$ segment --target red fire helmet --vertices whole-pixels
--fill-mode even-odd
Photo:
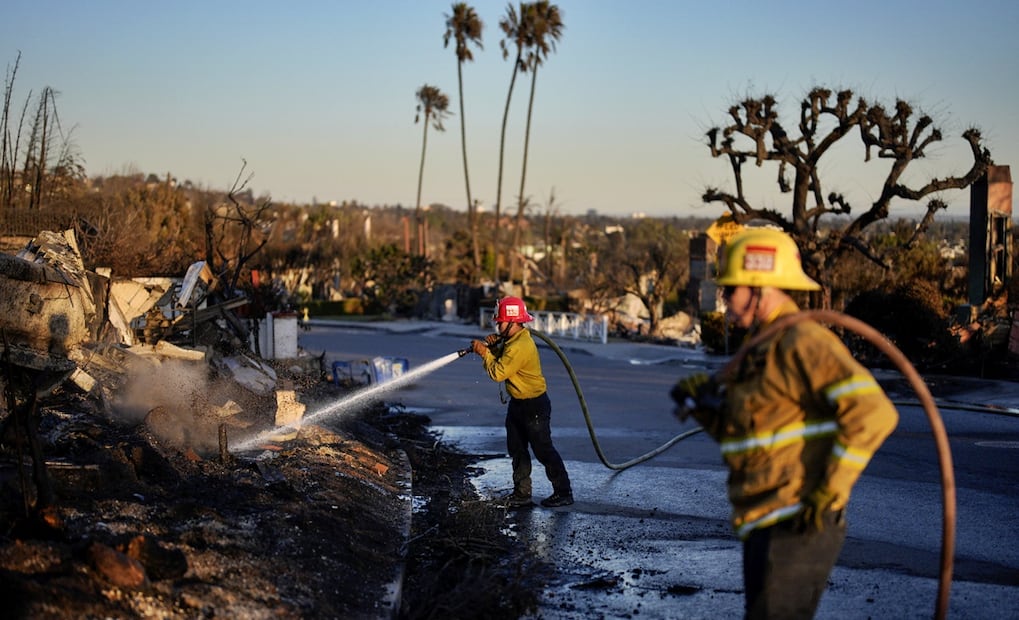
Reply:
[[[495,315],[493,319],[493,323],[524,323],[532,321],[533,317],[527,311],[524,301],[517,297],[505,297],[497,302]]]

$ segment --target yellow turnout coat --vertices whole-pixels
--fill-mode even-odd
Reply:
[[[735,375],[726,385],[724,404],[720,411],[696,410],[691,414],[720,445],[722,455],[729,468],[728,492],[733,507],[732,522],[738,536],[743,540],[755,528],[766,527],[797,515],[802,508],[801,499],[822,483],[837,494],[833,510],[846,506],[852,488],[876,450],[897,425],[898,413],[868,370],[858,363],[835,334],[815,321],[805,320],[792,325],[749,351]],[[799,310],[792,302],[784,304],[770,321]]]

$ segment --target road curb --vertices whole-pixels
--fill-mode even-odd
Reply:
[[[404,450],[400,449],[395,451],[395,455],[399,460],[399,469],[397,486],[402,490],[393,497],[396,505],[395,510],[397,525],[401,540],[399,556],[397,560],[394,578],[387,588],[387,595],[383,603],[388,612],[385,617],[393,619],[399,617],[402,600],[402,595],[406,566],[406,555],[410,541],[413,513],[413,470],[408,456]]]

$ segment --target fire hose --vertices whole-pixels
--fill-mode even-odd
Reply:
[[[567,357],[560,347],[548,335],[536,330],[530,330],[532,334],[537,336],[547,344],[559,357],[568,373],[578,398],[581,407],[592,444],[599,459],[604,466],[612,470],[621,471],[650,459],[664,452],[680,441],[698,433],[704,430],[699,427],[687,431],[676,436],[657,448],[643,455],[622,463],[613,463],[609,461],[600,446],[583,393],[575,373]],[[456,352],[462,357],[473,351],[469,347]]]
[[[878,331],[858,319],[831,310],[808,310],[781,318],[747,341],[717,374],[716,378],[723,380],[734,373],[746,355],[753,347],[794,324],[806,320],[828,323],[851,330],[865,339],[886,355],[906,378],[916,394],[928,418],[938,453],[942,488],[942,528],[939,585],[935,606],[935,619],[946,618],[952,577],[955,540],[956,501],[954,471],[949,443],[943,422],[933,397],[917,371],[901,351]],[[567,371],[578,397],[593,446],[601,462],[611,470],[623,470],[655,457],[679,442],[703,430],[699,427],[679,434],[652,451],[622,463],[612,463],[605,456],[598,441],[579,382],[565,354],[557,344],[540,331],[530,330],[557,354]],[[459,352],[461,356],[471,351],[466,349]]]
[[[612,470],[620,471],[651,459],[667,450],[677,443],[704,430],[699,427],[687,431],[676,436],[657,448],[649,452],[622,463],[613,463],[608,460],[603,451],[597,438],[590,414],[579,383],[574,371],[565,354],[548,336],[539,331],[532,330],[531,333],[537,336],[549,345],[552,350],[557,354],[567,371],[578,397],[592,444],[599,459],[603,465]]]

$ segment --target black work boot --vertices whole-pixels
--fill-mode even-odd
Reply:
[[[526,495],[518,491],[513,492],[500,497],[499,502],[504,505],[511,508],[529,506],[533,504],[530,495]]]
[[[551,496],[541,501],[541,505],[545,507],[559,507],[572,505],[574,501],[572,493],[568,493],[554,492]]]

